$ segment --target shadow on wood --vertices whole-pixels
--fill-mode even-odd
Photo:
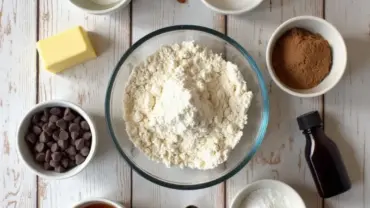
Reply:
[[[339,129],[336,125],[330,125],[330,134],[327,136],[330,138],[337,144],[340,151],[343,160],[347,170],[352,183],[352,184],[359,183],[363,183],[362,178],[363,178],[363,174],[360,168],[361,167],[355,156],[356,155],[353,148],[348,141],[353,140],[351,141],[355,140],[353,138],[351,139],[345,134],[343,130]],[[326,113],[325,116],[325,123],[332,123],[330,124],[337,123],[337,121],[330,114]]]
[[[302,198],[307,208],[313,207],[322,208],[323,200],[318,195],[317,191],[311,187],[305,186],[302,184],[291,184],[292,188],[294,188]],[[314,199],[316,200],[311,200]]]
[[[95,32],[93,32],[89,31],[88,34],[89,37],[97,55],[98,56],[102,55],[110,46],[109,40],[105,37]]]

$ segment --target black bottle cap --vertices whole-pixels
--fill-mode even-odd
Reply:
[[[300,130],[306,130],[311,128],[320,126],[322,125],[322,121],[320,115],[318,111],[312,111],[297,117],[297,119],[298,125]]]

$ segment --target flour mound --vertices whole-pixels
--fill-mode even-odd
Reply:
[[[226,161],[230,152],[239,141],[242,135],[242,130],[247,123],[247,113],[252,97],[252,92],[247,90],[247,85],[236,65],[226,61],[219,55],[214,53],[191,42],[182,43],[163,47],[134,69],[130,76],[129,81],[125,89],[124,102],[124,119],[126,123],[126,129],[130,138],[134,145],[147,155],[151,159],[169,166],[189,167],[199,169],[211,169]]]

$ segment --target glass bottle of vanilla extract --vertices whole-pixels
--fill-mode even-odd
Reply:
[[[300,131],[301,129],[306,138],[305,157],[320,196],[324,198],[328,198],[345,192],[351,188],[351,182],[344,164],[341,155],[337,146],[324,132],[321,117],[317,111],[313,111],[300,116],[297,119]]]

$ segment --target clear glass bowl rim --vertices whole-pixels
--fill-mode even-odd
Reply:
[[[168,188],[184,190],[191,190],[207,188],[225,181],[233,176],[241,170],[251,159],[261,145],[267,129],[269,118],[269,101],[267,89],[262,74],[253,58],[249,54],[240,44],[228,36],[215,30],[206,27],[193,25],[178,25],[167,27],[151,32],[133,44],[124,54],[119,61],[114,70],[109,81],[105,101],[105,115],[109,133],[119,152],[130,166],[140,175],[146,179],[154,183]],[[145,172],[135,165],[120,147],[118,140],[115,135],[114,132],[110,114],[111,108],[110,103],[112,90],[113,88],[115,79],[122,65],[133,51],[148,40],[158,35],[169,32],[178,31],[182,30],[193,30],[207,33],[220,38],[236,48],[248,61],[253,71],[256,73],[262,96],[262,118],[260,128],[259,128],[256,140],[253,146],[239,165],[238,165],[228,173],[214,180],[203,183],[189,185],[173,184],[158,179]]]

